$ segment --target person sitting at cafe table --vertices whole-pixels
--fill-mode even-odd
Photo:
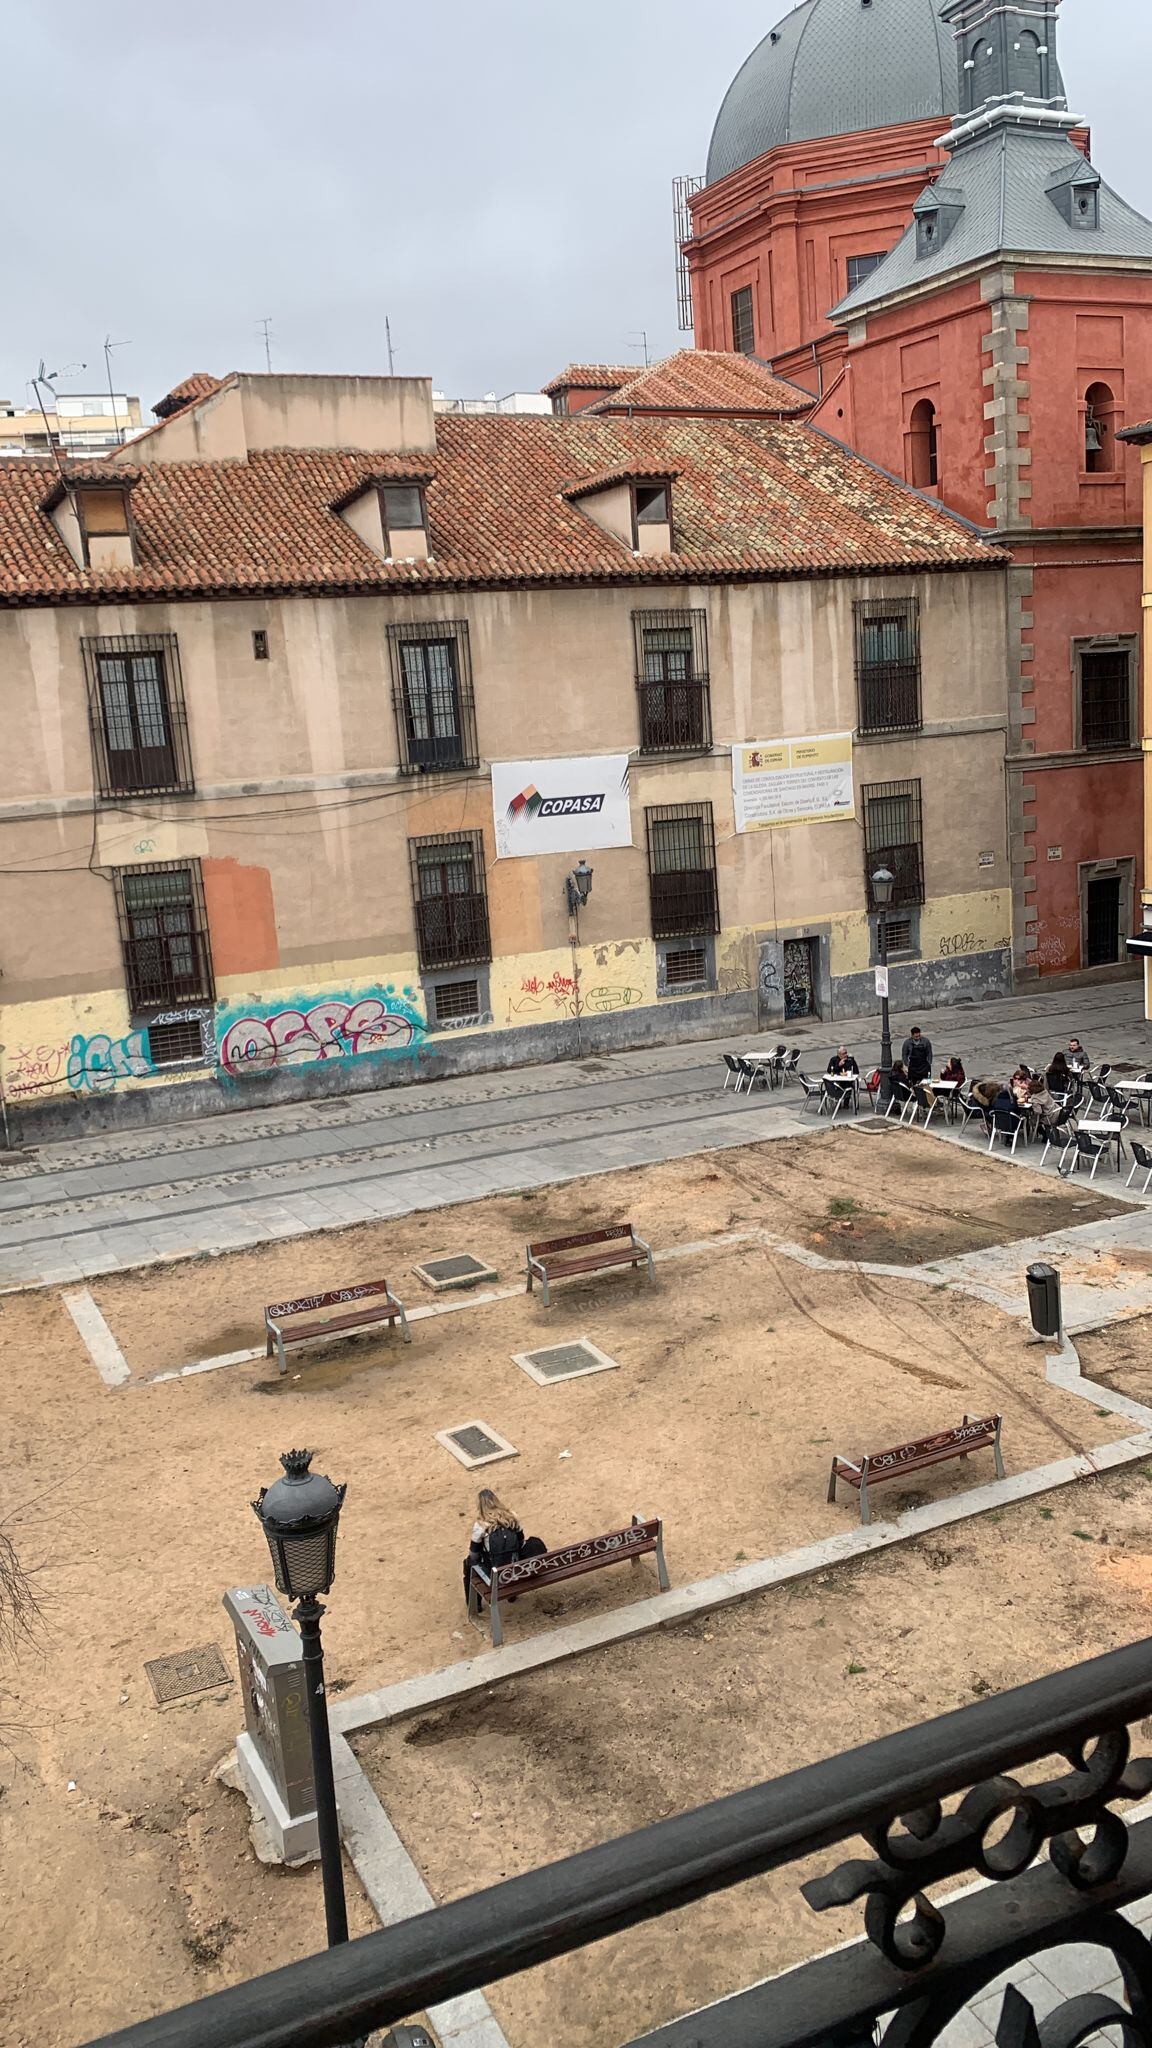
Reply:
[[[1072,1085],[1073,1077],[1066,1054],[1062,1051],[1056,1051],[1046,1070],[1045,1079],[1049,1089],[1056,1094],[1065,1095]]]
[[[889,1072],[889,1084],[891,1099],[899,1104],[907,1103],[912,1093],[907,1070],[902,1060],[895,1060]]]
[[[829,1096],[843,1098],[851,1096],[859,1080],[859,1067],[855,1057],[842,1045],[833,1058],[829,1060],[826,1077],[827,1092]]]
[[[858,1077],[860,1071],[857,1061],[845,1046],[841,1046],[829,1062],[827,1071],[831,1075],[837,1075]]]
[[[941,1081],[962,1085],[967,1077],[960,1055],[952,1055],[942,1070],[940,1077]]]
[[[1067,1061],[1073,1072],[1085,1073],[1091,1064],[1089,1057],[1079,1037],[1071,1037],[1068,1044]]]
[[[1046,1135],[1051,1131],[1060,1113],[1060,1105],[1049,1088],[1046,1076],[1034,1074],[1029,1085],[1024,1105],[1029,1111],[1037,1115]]]
[[[1034,1076],[1031,1069],[1022,1061],[1008,1084],[1017,1106],[1022,1107],[1026,1103]]]

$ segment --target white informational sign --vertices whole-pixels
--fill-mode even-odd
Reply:
[[[746,832],[785,826],[855,818],[852,733],[838,734],[740,745],[733,748],[733,781],[736,831]]]
[[[884,998],[889,996],[889,971],[887,967],[877,967],[875,971],[875,992],[877,997]]]
[[[533,856],[556,852],[582,854],[592,849],[633,845],[629,792],[629,758],[628,754],[492,763],[492,784],[497,858]]]

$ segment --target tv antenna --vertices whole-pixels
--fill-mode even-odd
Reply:
[[[645,369],[650,368],[650,358],[647,331],[642,329],[637,331],[639,339],[630,339],[628,345],[631,350],[635,352],[642,351]]]
[[[72,374],[87,367],[85,362],[78,362],[50,372],[46,370],[45,360],[41,358],[37,372],[30,381],[44,425],[48,448],[52,455],[62,484],[72,503],[72,495],[64,474],[59,443],[59,432],[54,437],[49,426],[41,387],[48,390],[52,398],[55,411],[57,400],[55,384],[63,376]]]
[[[114,428],[118,446],[123,444],[124,434],[119,425],[112,373],[112,351],[132,344],[126,341],[114,342],[107,335],[103,347],[105,359],[108,388]]]
[[[385,325],[386,331],[386,339],[389,375],[394,375],[394,354],[390,326],[390,318],[386,317]]]
[[[272,321],[271,316],[267,316],[257,321],[257,326],[262,330],[263,334],[267,373],[271,375],[272,369],[271,344],[272,332]]]

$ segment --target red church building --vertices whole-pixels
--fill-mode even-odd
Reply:
[[[1009,800],[1013,848],[1013,953],[1016,976],[1126,973],[1125,938],[1142,923],[1140,462],[1116,432],[1152,409],[1152,225],[1105,185],[1091,164],[1089,132],[1068,113],[1056,52],[1057,0],[900,0],[803,0],[749,57],[726,97],[713,135],[706,184],[692,201],[693,236],[687,246],[698,347],[750,353],[813,393],[812,422],[1000,539],[1010,550]],[[948,730],[964,729],[967,707],[957,703]],[[892,715],[917,720],[916,704]]]

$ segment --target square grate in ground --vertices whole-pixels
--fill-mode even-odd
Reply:
[[[619,1369],[619,1364],[586,1338],[540,1348],[523,1354],[513,1354],[513,1359],[537,1384],[544,1385],[597,1373]]]
[[[186,1651],[169,1654],[145,1663],[144,1668],[152,1687],[157,1704],[163,1706],[232,1683],[232,1676],[217,1645],[213,1643]]]
[[[437,1441],[467,1468],[472,1469],[519,1455],[517,1448],[482,1420],[474,1420],[435,1433]]]
[[[458,1252],[444,1252],[427,1255],[412,1268],[413,1273],[427,1286],[435,1292],[453,1289],[468,1289],[484,1281],[498,1279],[497,1271],[474,1254]]]

